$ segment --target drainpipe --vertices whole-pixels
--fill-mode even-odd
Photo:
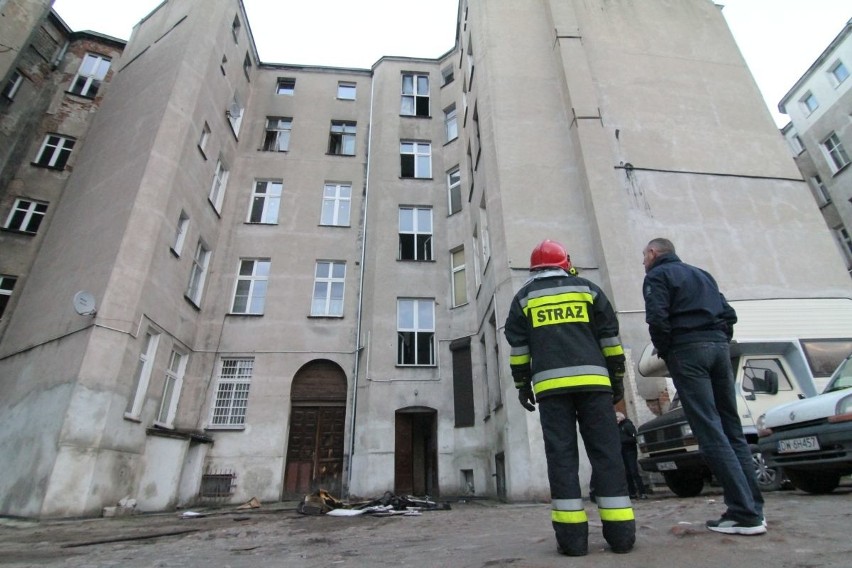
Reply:
[[[358,382],[361,353],[363,290],[367,236],[368,202],[369,190],[373,112],[375,76],[371,73],[371,89],[369,119],[369,130],[367,148],[367,158],[364,187],[363,222],[363,229],[362,248],[360,257],[359,288],[356,324],[356,340],[354,364],[352,403],[350,426],[349,455],[346,490],[348,496],[351,484],[355,441],[355,431],[358,391]]]

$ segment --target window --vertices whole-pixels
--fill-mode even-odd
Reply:
[[[453,392],[453,406],[455,418],[455,428],[475,426],[475,398],[474,394],[471,349],[469,336],[461,339],[456,339],[450,343],[450,349],[452,360]]]
[[[281,95],[294,95],[295,86],[296,80],[295,78],[279,78],[277,81],[276,94]]]
[[[791,147],[796,155],[802,153],[805,149],[801,139],[798,134],[793,134],[789,139]]]
[[[852,238],[849,233],[843,226],[834,229],[836,237],[841,244],[842,248],[847,259],[852,259]]]
[[[409,74],[402,74],[402,89],[401,114],[407,116],[415,116],[426,117],[430,116],[429,99],[429,79],[427,75]]]
[[[214,207],[217,213],[221,212],[221,208],[228,179],[229,171],[220,158],[217,162],[209,195],[209,201]]]
[[[820,205],[824,205],[831,202],[831,196],[828,189],[822,181],[820,175],[816,175],[811,178],[811,183],[816,190],[817,196],[818,201]]]
[[[433,260],[432,249],[432,208],[399,207],[399,253],[398,260],[410,260],[429,261]]]
[[[210,257],[210,251],[203,242],[199,239],[193,261],[188,287],[185,295],[189,299],[197,306],[199,306],[202,294]]]
[[[458,167],[456,167],[447,173],[449,211],[450,215],[460,212],[462,208],[460,171]]]
[[[811,92],[807,92],[800,100],[801,103],[805,109],[807,115],[812,113],[819,107],[819,103],[815,96]]]
[[[338,82],[337,98],[345,100],[356,100],[356,84],[349,82]]]
[[[284,152],[288,151],[292,124],[292,119],[284,117],[267,117],[265,136],[263,146],[263,151],[271,151]]]
[[[2,318],[8,305],[13,290],[17,280],[15,277],[0,275],[0,318]]]
[[[466,274],[464,248],[460,247],[450,252],[451,268],[452,308],[456,307],[467,303]]]
[[[23,76],[18,70],[14,70],[2,90],[2,96],[9,100],[13,100],[23,81]]]
[[[321,216],[321,225],[340,226],[349,226],[350,222],[351,196],[351,185],[345,184],[326,183],[324,186]]]
[[[229,121],[229,123],[235,135],[238,135],[243,117],[244,112],[244,108],[235,95],[226,112],[226,115]]]
[[[454,78],[454,69],[452,65],[449,65],[442,70],[442,86],[445,86],[453,82]]]
[[[831,135],[821,144],[824,150],[830,163],[833,174],[838,172],[849,164],[850,160],[836,133],[832,132]]]
[[[90,54],[86,54],[76,75],[72,81],[69,91],[74,94],[82,96],[94,98],[98,93],[99,88],[109,69],[110,65],[110,59],[98,55]]]
[[[435,366],[435,353],[434,344],[435,340],[434,309],[434,299],[398,299],[397,330],[398,342],[397,364],[408,366]]]
[[[171,352],[169,363],[166,372],[162,398],[156,422],[161,425],[172,428],[182,387],[183,378],[187,362],[187,356],[175,350]]]
[[[15,201],[12,209],[6,221],[5,228],[11,230],[19,231],[33,234],[37,233],[38,229],[44,218],[48,207],[46,203],[18,198]]]
[[[277,224],[280,202],[282,191],[282,181],[257,181],[256,180],[247,222],[252,223],[273,224]]]
[[[481,277],[479,253],[478,236],[479,231],[478,227],[474,227],[472,245],[473,249],[472,253],[474,276],[476,289],[479,290],[481,283]]]
[[[844,82],[849,75],[849,72],[845,66],[841,61],[836,61],[829,70],[832,80],[835,86],[837,86]]]
[[[400,145],[401,177],[406,178],[422,178],[427,179],[431,178],[431,143],[403,141]]]
[[[133,418],[138,418],[141,412],[144,401],[154,362],[159,338],[159,334],[152,330],[147,330],[145,335],[134,375],[134,384],[132,395],[128,400],[128,404],[125,410],[125,416]]]
[[[189,216],[185,211],[181,211],[176,228],[175,236],[171,250],[179,257],[181,253],[189,226]]]
[[[483,261],[483,269],[486,268],[491,256],[490,241],[490,237],[488,229],[488,220],[487,211],[483,195],[480,205],[480,213],[481,231],[480,231],[482,255]]]
[[[231,312],[237,314],[252,314],[259,315],[263,314],[271,262],[267,259],[241,259],[239,266],[234,298]]]
[[[454,104],[444,110],[444,117],[446,141],[448,142],[457,138],[458,134],[457,113],[455,104]]]
[[[241,27],[241,23],[238,15],[236,15],[233,21],[232,26],[232,33],[234,41],[238,43],[239,37],[239,32]]]
[[[206,121],[203,126],[202,132],[198,144],[198,148],[201,150],[202,154],[206,156],[206,149],[211,133],[211,129]]]
[[[65,168],[76,141],[75,139],[53,134],[47,134],[41,146],[36,159],[35,164],[39,166],[47,167],[61,170]]]
[[[355,155],[356,127],[356,122],[338,121],[332,121],[329,142],[328,153],[336,155]]]
[[[220,69],[223,76],[226,76],[226,66],[228,62],[228,59],[226,55],[223,55],[220,66]]]
[[[243,70],[246,77],[248,80],[250,77],[250,72],[252,67],[252,63],[251,58],[248,52],[247,52],[244,58],[243,66]]]
[[[346,264],[341,261],[317,261],[316,265],[311,312],[311,316],[343,316],[344,287]]]
[[[211,426],[217,426],[221,427],[234,426],[239,427],[245,425],[247,406],[250,384],[252,378],[254,358],[228,358],[222,360],[218,381],[216,396],[211,419]]]

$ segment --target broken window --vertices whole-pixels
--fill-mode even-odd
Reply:
[[[110,65],[110,59],[102,56],[90,54],[86,54],[80,67],[70,86],[69,91],[74,94],[87,97],[93,98],[97,95],[99,88],[109,69]]]
[[[399,207],[399,245],[398,260],[408,260],[429,261],[433,260],[432,247],[432,208]]]
[[[293,78],[279,78],[277,81],[276,94],[281,95],[294,95],[295,83],[297,81]]]
[[[413,116],[426,117],[430,116],[429,99],[429,79],[428,75],[411,74],[402,74],[402,89],[401,114],[407,116]]]
[[[328,153],[336,155],[355,155],[356,126],[356,122],[338,121],[332,121],[329,142]]]
[[[269,117],[267,121],[263,145],[263,151],[272,151],[283,152],[288,151],[292,124],[292,119],[284,117]]]
[[[401,178],[431,178],[431,144],[427,142],[418,142],[402,141],[400,145]]]

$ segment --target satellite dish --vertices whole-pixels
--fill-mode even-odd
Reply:
[[[80,315],[95,315],[96,311],[96,301],[94,296],[90,292],[81,290],[76,293],[73,299],[73,305],[76,312]]]

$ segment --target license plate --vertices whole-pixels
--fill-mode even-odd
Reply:
[[[668,471],[677,469],[676,463],[667,461],[665,462],[658,462],[657,467],[658,471]]]
[[[819,450],[820,448],[817,437],[815,436],[804,437],[778,441],[778,453],[786,453],[805,452]]]

